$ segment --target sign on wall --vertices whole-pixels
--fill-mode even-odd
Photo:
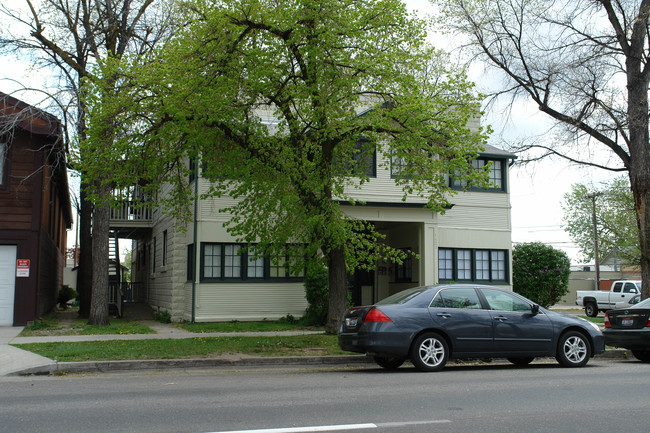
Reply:
[[[30,259],[17,259],[16,268],[16,277],[29,277],[30,271]]]

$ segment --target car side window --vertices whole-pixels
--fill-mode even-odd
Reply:
[[[636,293],[636,285],[633,283],[625,283],[623,292],[626,293]]]
[[[472,288],[454,288],[450,289],[443,289],[436,295],[431,304],[430,307],[437,308],[451,308],[474,309],[481,309],[482,307],[476,291]]]
[[[613,289],[612,287],[612,292],[621,292],[622,284],[623,283],[615,283]]]
[[[496,290],[486,289],[482,289],[482,292],[486,299],[491,310],[518,312],[531,312],[531,306],[526,302],[511,294]]]

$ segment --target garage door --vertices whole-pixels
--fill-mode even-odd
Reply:
[[[13,325],[14,300],[15,290],[16,256],[16,246],[6,246],[0,245],[0,326]]]

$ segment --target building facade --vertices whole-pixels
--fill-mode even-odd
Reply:
[[[72,215],[68,184],[64,146],[60,122],[54,117],[13,97],[0,93],[0,325],[24,325],[38,318],[55,307],[58,291],[62,283],[67,241],[67,230],[72,226]]]
[[[452,206],[443,215],[425,208],[426,199],[409,196],[404,202],[402,189],[395,184],[395,173],[376,161],[369,182],[349,194],[366,204],[353,206],[342,204],[346,213],[353,217],[372,222],[390,246],[416,253],[417,257],[400,263],[381,262],[371,271],[358,272],[350,277],[353,302],[357,304],[369,304],[406,288],[443,282],[474,282],[511,288],[511,219],[508,171],[513,155],[489,145],[475,162],[477,168],[491,162],[491,187],[460,192],[452,197]],[[114,221],[113,226],[126,233],[124,226],[131,226],[134,240],[132,272],[133,280],[143,285],[147,301],[154,309],[168,311],[174,320],[204,322],[276,319],[289,315],[301,317],[307,306],[302,275],[291,275],[283,268],[266,259],[253,259],[242,253],[247,245],[238,243],[223,226],[232,216],[219,211],[235,203],[226,198],[196,200],[193,221],[180,229],[177,221],[156,208],[146,217],[147,221],[139,230],[136,215],[121,215],[122,222]],[[200,177],[190,181],[200,195],[208,191],[209,182]]]

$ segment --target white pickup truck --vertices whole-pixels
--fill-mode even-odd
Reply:
[[[641,281],[631,280],[622,280],[620,281],[614,281],[609,291],[598,291],[594,290],[588,291],[577,291],[576,304],[584,307],[585,314],[590,317],[596,317],[599,311],[605,311],[614,309],[617,302],[625,301],[634,296],[641,293]]]

